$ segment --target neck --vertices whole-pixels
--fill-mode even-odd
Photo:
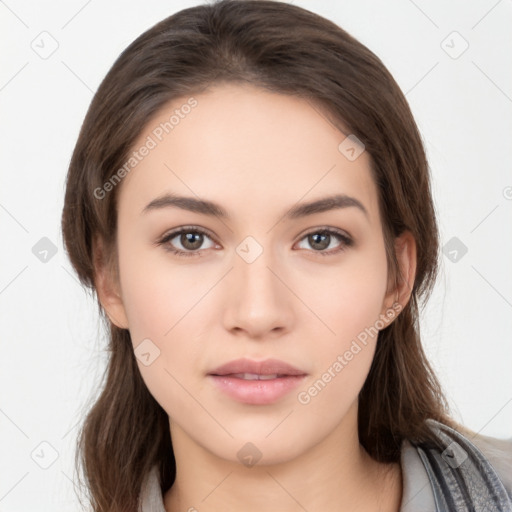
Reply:
[[[271,465],[257,464],[251,467],[218,457],[205,449],[188,436],[180,427],[171,422],[171,435],[176,463],[176,478],[172,487],[165,493],[164,502],[166,512],[196,511],[207,512],[237,510],[252,512],[271,509],[283,512],[325,511],[348,512],[364,511],[399,512],[402,493],[402,478],[399,464],[385,464],[374,461],[359,443],[357,432],[357,403],[347,414],[338,428],[317,444],[294,459]]]

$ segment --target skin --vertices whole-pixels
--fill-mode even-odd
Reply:
[[[359,443],[357,429],[357,399],[373,359],[377,337],[369,337],[366,346],[307,404],[300,404],[296,394],[318,380],[363,330],[371,326],[397,302],[403,307],[409,299],[416,267],[416,245],[408,231],[396,240],[395,248],[403,278],[396,288],[388,272],[376,187],[370,174],[370,157],[367,151],[351,162],[337,148],[346,136],[304,99],[269,92],[249,85],[221,84],[195,96],[199,104],[118,184],[118,249],[119,283],[104,266],[98,270],[98,296],[112,322],[130,331],[134,349],[147,337],[161,352],[149,366],[137,362],[148,389],[168,414],[177,467],[177,480],[164,497],[166,511],[274,510],[285,511],[399,511],[402,490],[400,464],[377,464]],[[272,405],[252,405],[236,402],[214,387],[205,375],[222,363],[242,357],[260,360],[272,357],[283,360],[307,372],[304,384]],[[230,212],[230,221],[170,207],[141,214],[142,208],[165,191],[214,201]],[[359,199],[368,215],[352,206],[285,221],[281,217],[295,204],[327,196],[337,191]],[[166,243],[179,249],[200,252],[202,256],[178,257],[156,243],[174,228],[193,225],[211,232],[191,250],[178,235]],[[355,243],[334,254],[344,243],[333,235],[322,250],[306,236],[327,227],[339,229],[351,236]],[[134,147],[139,147],[158,124],[165,121],[187,98],[164,107],[141,133]],[[235,250],[248,235],[255,239],[264,252],[249,264]],[[261,459],[252,468],[242,464],[236,454],[249,440],[261,453]]]

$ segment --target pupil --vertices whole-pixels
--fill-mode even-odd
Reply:
[[[196,249],[200,247],[202,244],[202,234],[198,233],[189,233],[182,235],[182,239],[181,241],[182,245],[186,248],[192,249]],[[194,238],[196,239],[194,242]],[[188,243],[188,248],[187,246]]]
[[[319,249],[325,249],[329,245],[328,241],[328,237],[331,235],[326,234],[318,233],[320,234],[316,234],[310,235],[310,239],[314,240],[313,241],[312,245],[313,247],[319,243],[320,245]],[[322,237],[324,240],[320,242],[317,242],[318,237]]]

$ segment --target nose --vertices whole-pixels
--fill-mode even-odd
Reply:
[[[225,328],[232,333],[256,339],[274,338],[290,331],[293,327],[294,317],[293,307],[295,298],[290,288],[294,288],[287,282],[287,275],[284,264],[273,257],[270,250],[265,250],[254,260],[240,256],[243,252],[234,254],[233,267],[226,280],[226,297],[223,315]]]

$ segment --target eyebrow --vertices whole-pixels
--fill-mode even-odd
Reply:
[[[140,214],[144,214],[153,211],[171,207],[178,208],[203,215],[216,216],[222,219],[230,220],[232,218],[223,207],[216,203],[208,200],[166,193],[147,204]],[[289,209],[283,216],[287,219],[295,219],[322,212],[350,207],[354,207],[360,210],[368,217],[368,211],[358,199],[344,194],[336,194],[305,203],[299,203]]]

